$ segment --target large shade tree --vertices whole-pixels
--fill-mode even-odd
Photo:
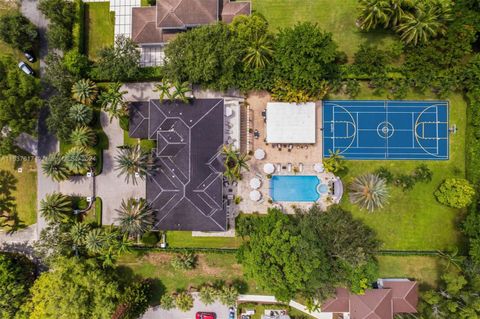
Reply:
[[[153,226],[155,210],[151,207],[145,199],[139,199],[139,200],[130,197],[127,201],[123,200],[122,201],[120,208],[116,210],[118,214],[117,221],[122,232],[126,234],[131,237],[135,237],[139,238]]]
[[[4,15],[0,16],[0,39],[6,43],[10,44],[15,48],[25,51],[31,50],[38,36],[37,30],[34,24],[33,24],[25,17],[18,11],[13,11]]]
[[[0,252],[0,317],[4,319],[11,319],[16,318],[16,315],[23,304],[28,300],[30,287],[32,286],[35,279],[36,268],[32,261],[20,254],[4,252]]]

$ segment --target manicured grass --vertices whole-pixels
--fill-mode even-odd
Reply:
[[[166,237],[167,243],[169,247],[182,248],[188,247],[191,248],[237,248],[241,245],[242,241],[241,237],[193,237],[192,232],[184,231],[167,231]]]
[[[355,176],[371,172],[382,166],[386,167],[392,172],[398,174],[410,174],[418,164],[426,164],[433,172],[433,180],[428,183],[418,183],[412,190],[404,192],[399,188],[391,186],[389,205],[384,208],[373,213],[362,211],[349,202],[348,194],[344,195],[341,205],[362,220],[376,231],[379,239],[383,241],[382,249],[413,250],[452,250],[462,242],[458,223],[462,219],[463,211],[447,207],[438,203],[432,194],[446,177],[465,177],[465,147],[466,103],[460,94],[453,94],[449,97],[450,105],[450,123],[456,123],[459,131],[454,135],[450,135],[450,160],[446,161],[347,161],[348,171],[342,179],[346,187]],[[376,99],[387,98],[387,96],[374,96],[371,91],[363,84],[361,93],[358,99]],[[435,99],[435,96],[426,94],[410,93],[407,99]],[[330,98],[347,98],[343,96],[330,96]]]
[[[237,315],[243,313],[247,310],[254,310],[255,314],[249,318],[254,319],[261,319],[264,314],[265,310],[287,310],[288,315],[293,319],[301,319],[305,318],[311,319],[316,318],[307,314],[296,309],[292,308],[287,305],[275,304],[263,304],[247,303],[243,303],[239,305]]]
[[[87,212],[83,214],[83,222],[89,223],[93,224],[94,223],[101,227],[102,223],[102,201],[100,197],[96,197],[94,202],[91,207]],[[72,198],[74,209],[84,210],[88,207],[88,203],[84,197],[74,197]]]
[[[85,34],[86,52],[89,58],[95,61],[98,56],[98,52],[101,48],[113,45],[114,41],[114,24],[115,14],[109,10],[109,2],[97,2],[95,3],[85,3]]]
[[[440,276],[444,272],[446,264],[444,260],[439,257],[427,256],[379,256],[377,257],[379,264],[379,278],[408,278],[418,280],[422,289],[428,289],[432,287],[437,287]]]
[[[324,30],[332,33],[334,39],[339,46],[340,50],[344,51],[351,58],[361,43],[373,43],[380,46],[388,45],[395,38],[384,31],[367,32],[369,33],[360,32],[356,25],[358,0],[252,0],[252,7],[254,12],[261,13],[269,22],[272,30],[285,27],[292,26],[298,22],[307,21],[317,23]]]
[[[37,201],[36,203],[37,195],[37,168],[34,160],[30,160],[16,163],[10,156],[5,157],[0,157],[0,170],[4,170],[10,172],[15,176],[16,180],[15,186],[17,190],[12,190],[12,195],[15,199],[16,206],[19,220],[21,225],[27,226],[36,223]],[[21,174],[17,171],[18,167],[22,168]]]
[[[149,151],[155,148],[156,148],[156,141],[154,140],[143,139],[133,138],[129,137],[127,131],[123,131],[124,133],[124,145],[129,145],[134,146],[132,145],[137,145],[139,140],[140,140],[140,146],[145,150]]]
[[[172,253],[160,252],[148,253],[144,253],[140,251],[135,251],[122,256],[118,261],[119,267],[125,276],[137,275],[143,278],[150,278],[159,280],[161,282],[156,282],[155,287],[158,295],[163,291],[171,292],[182,289],[187,289],[191,287],[198,287],[205,283],[213,282],[219,280],[230,282],[238,280],[244,280],[243,275],[242,266],[237,263],[235,254],[225,254],[213,253],[197,254],[198,258],[198,262],[197,266],[194,270],[186,271],[179,271],[174,269],[171,265],[171,258],[175,255]],[[253,282],[247,282],[247,287],[248,293],[256,294],[263,293]],[[154,300],[152,304],[158,303],[158,300]]]

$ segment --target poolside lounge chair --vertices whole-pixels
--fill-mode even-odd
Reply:
[[[290,172],[292,171],[292,165],[293,164],[289,163],[287,165],[287,171]]]
[[[299,172],[303,172],[304,165],[302,164],[304,163],[299,163]]]
[[[277,162],[276,167],[277,172],[281,172],[282,168],[282,166],[279,162],[278,164]]]

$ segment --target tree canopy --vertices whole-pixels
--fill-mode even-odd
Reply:
[[[248,239],[241,247],[238,256],[239,261],[244,265],[246,275],[256,280],[262,287],[267,288],[281,301],[288,301],[298,295],[310,298],[324,299],[332,294],[335,286],[340,285],[346,285],[358,291],[359,281],[365,281],[369,282],[375,279],[376,273],[375,261],[373,255],[379,245],[372,230],[353,218],[351,214],[338,207],[334,207],[323,213],[318,207],[314,206],[308,211],[297,211],[297,216],[289,216],[276,209],[270,209],[266,216],[246,220],[249,225],[241,228],[244,235],[248,235]]]
[[[0,39],[9,44],[15,48],[25,51],[31,50],[36,40],[37,40],[38,34],[36,27],[25,17],[21,13],[17,11],[13,11],[13,12],[0,16]]]

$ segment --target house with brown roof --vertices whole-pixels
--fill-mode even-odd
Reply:
[[[157,0],[156,6],[132,8],[132,40],[141,46],[156,45],[161,45],[167,43],[179,33],[194,27],[214,23],[220,21],[230,23],[236,15],[251,15],[251,3],[246,1],[214,0]]]
[[[324,302],[321,308],[321,313],[329,313],[343,315],[343,318],[356,319],[393,319],[395,314],[408,313],[417,313],[416,309],[418,302],[418,286],[417,282],[406,279],[379,279],[377,282],[377,289],[367,289],[363,295],[352,294],[346,288],[337,288],[335,297]]]

